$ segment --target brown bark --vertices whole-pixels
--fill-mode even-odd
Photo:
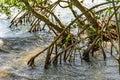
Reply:
[[[28,10],[32,12],[34,16],[45,22],[46,24],[52,27],[59,33],[61,33],[63,29],[61,28],[57,25],[56,25],[52,22],[45,16],[44,15],[39,13],[34,9],[33,9],[31,5],[30,7],[30,3],[29,5],[28,0],[22,0],[23,3],[27,6]]]
[[[94,16],[93,12],[88,12],[84,14],[85,16],[91,24],[93,24],[94,29],[95,28],[98,28],[98,24],[97,21]],[[78,0],[70,0],[72,1],[74,6],[75,6],[83,13],[87,11],[88,9],[81,4]]]

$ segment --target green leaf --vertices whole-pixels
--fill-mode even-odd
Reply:
[[[111,14],[113,12],[111,8],[108,8],[107,11]]]
[[[66,38],[66,42],[67,41],[70,39],[71,35],[69,33]]]
[[[37,0],[38,3],[44,2],[44,0]]]
[[[0,3],[4,2],[4,0],[0,0]]]
[[[91,28],[93,32],[96,32],[96,29],[93,27]]]
[[[117,0],[116,3],[117,5],[120,1],[120,0]]]
[[[4,13],[8,16],[9,16],[11,12],[9,10]]]
[[[105,0],[109,2],[112,0]]]

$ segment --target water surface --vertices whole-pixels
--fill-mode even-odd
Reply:
[[[31,67],[27,66],[27,62],[31,57],[39,52],[49,45],[52,40],[53,42],[53,34],[48,32],[49,31],[45,31],[33,33],[29,33],[28,31],[30,27],[29,25],[20,25],[19,28],[12,30],[9,28],[10,22],[10,20],[1,18],[0,21],[0,40],[2,41],[0,47],[0,80],[120,80],[120,78],[118,68],[118,64],[116,60],[114,60],[114,58],[110,56],[109,51],[110,51],[109,46],[107,49],[106,47],[107,56],[107,60],[105,61],[101,58],[104,58],[101,56],[103,55],[99,55],[97,59],[93,58],[92,61],[93,62],[88,63],[83,61],[81,62],[80,56],[77,52],[76,54],[77,58],[76,56],[75,62],[68,62],[60,64],[59,64],[56,66],[51,65],[50,64],[49,69],[45,70],[44,68],[45,54],[47,53],[44,53],[36,59],[36,66],[33,70]],[[65,12],[69,10],[68,9],[64,9],[62,13],[60,7],[58,11],[58,9],[56,10],[56,14],[61,15],[61,14],[63,15],[58,17],[67,25],[69,21],[71,21],[72,18],[74,18],[71,12]],[[92,3],[88,3],[91,1],[89,0],[85,0],[84,6],[89,4],[90,7],[98,3],[100,3],[99,0],[93,0],[96,2]],[[105,0],[101,0],[101,2],[103,1]],[[65,14],[69,14],[68,16]],[[101,52],[97,52],[99,53],[101,54]]]

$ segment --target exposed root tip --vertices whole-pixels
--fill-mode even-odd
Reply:
[[[34,64],[35,57],[33,57],[28,61],[27,65],[33,67],[35,67],[35,62]]]

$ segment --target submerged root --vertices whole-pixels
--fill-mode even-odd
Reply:
[[[59,43],[59,40],[52,41],[54,42],[50,45],[50,46],[46,48],[42,51],[34,56],[28,61],[28,65],[32,67],[35,67],[35,58],[37,57],[42,53],[47,50],[47,55],[46,56],[44,68],[47,69],[49,64],[50,64],[52,61],[54,65],[56,65],[58,60],[59,61],[60,61],[61,64],[62,58],[61,56],[63,56],[63,59],[65,63],[69,56],[70,59],[71,55],[72,52],[71,51],[72,47],[74,50],[74,46],[75,48],[76,46],[80,41],[76,41],[73,37],[74,36],[66,36],[66,38],[65,39],[63,37],[59,37],[62,38],[62,40],[61,38]],[[63,41],[63,38],[65,40],[66,41]],[[62,45],[60,44],[61,42],[62,41]],[[57,59],[60,58],[60,60]],[[53,55],[55,56],[52,56]]]
[[[67,62],[67,60],[70,60],[71,56],[75,55],[74,54],[73,51],[75,50],[73,49],[77,47],[78,44],[81,47],[80,45],[85,43],[88,42],[89,47],[88,45],[87,49],[85,48],[81,48],[79,51],[83,52],[83,57],[80,58],[83,58],[86,62],[90,61],[90,57],[89,56],[91,52],[93,56],[94,54],[94,52],[100,49],[101,49],[103,54],[104,60],[106,59],[106,55],[102,45],[100,44],[105,41],[110,41],[111,39],[116,40],[117,40],[118,35],[117,34],[115,28],[109,28],[111,27],[107,26],[109,22],[109,19],[107,24],[105,21],[106,15],[102,22],[102,19],[100,24],[96,21],[100,20],[96,18],[96,14],[92,10],[97,7],[109,3],[104,3],[93,7],[89,9],[85,8],[80,2],[76,0],[72,0],[74,6],[78,8],[81,12],[84,12],[80,15],[78,15],[74,10],[70,4],[68,4],[68,6],[71,10],[75,18],[75,20],[71,21],[71,23],[67,26],[65,26],[59,18],[53,12],[56,7],[61,1],[62,0],[59,0],[54,3],[49,5],[49,7],[40,6],[35,9],[35,8],[30,5],[29,2],[25,2],[24,0],[22,1],[26,4],[29,4],[27,7],[30,9],[33,14],[32,15],[33,16],[32,19],[30,18],[31,14],[27,13],[25,16],[25,13],[23,17],[23,14],[19,19],[15,18],[17,19],[12,22],[17,24],[21,22],[24,18],[28,18],[27,20],[29,20],[31,19],[31,22],[30,23],[32,27],[31,28],[29,31],[29,32],[33,32],[39,29],[40,29],[41,31],[41,26],[38,24],[43,23],[44,26],[42,26],[43,29],[45,26],[50,27],[48,28],[54,32],[57,36],[57,38],[45,49],[31,58],[28,62],[28,65],[32,67],[36,66],[35,65],[35,60],[39,55],[45,51],[47,51],[47,54],[45,60],[45,64],[44,68],[47,69],[49,64],[53,63],[54,64],[56,65],[59,62],[61,64],[63,60],[63,62]],[[78,29],[83,31],[81,32],[86,35],[87,35],[88,38],[83,41],[80,40],[83,38],[78,39],[78,35],[77,38],[70,32],[71,28],[74,24],[77,24],[77,26],[74,26],[80,28]],[[83,16],[87,17],[85,19],[81,20],[82,16]],[[88,25],[86,27],[86,21]],[[98,34],[99,30],[101,32]],[[38,8],[38,12],[37,10]],[[27,17],[28,15],[29,17]],[[84,49],[84,53],[83,51]],[[95,36],[92,36],[93,35]]]
[[[49,48],[47,47],[40,52],[34,56],[30,58],[30,59],[27,64],[28,65],[32,67],[35,67],[35,58],[36,58],[41,54]]]

